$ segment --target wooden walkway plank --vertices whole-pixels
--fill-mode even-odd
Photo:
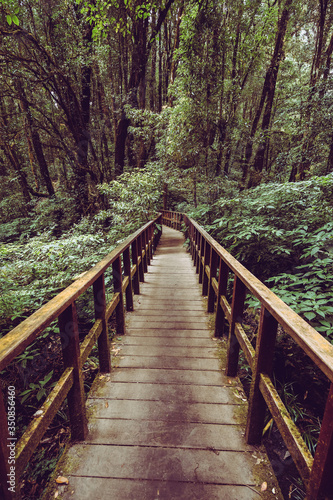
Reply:
[[[140,284],[140,295],[134,297],[134,311],[126,314],[126,335],[119,341],[118,365],[109,376],[103,376],[94,383],[87,402],[90,414],[89,433],[86,441],[73,444],[57,471],[69,479],[69,485],[59,487],[62,500],[97,500],[231,500],[278,499],[282,498],[263,449],[246,445],[241,416],[246,405],[242,397],[238,379],[227,377],[221,368],[200,289],[193,264],[183,245],[184,239],[180,232],[164,227],[160,244],[150,264],[144,283]],[[260,492],[261,484],[267,482],[267,491]]]

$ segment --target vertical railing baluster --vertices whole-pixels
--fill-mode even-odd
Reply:
[[[333,413],[333,384],[331,382],[329,394],[327,400],[319,437],[315,454],[308,487],[306,498],[308,500],[332,498],[333,488]]]
[[[86,414],[84,389],[83,382],[82,364],[80,356],[79,334],[76,307],[74,302],[60,314],[58,319],[59,323],[59,327],[62,344],[62,349],[64,368],[73,367],[74,378],[74,382],[69,392],[67,397],[71,429],[71,441],[85,440],[88,431]]]
[[[242,318],[243,311],[245,298],[246,294],[246,288],[242,281],[236,276],[235,277],[234,282],[232,304],[231,319],[229,331],[228,346],[227,356],[226,373],[229,376],[236,376],[237,374],[239,351],[240,347],[235,333],[235,326],[236,322],[241,322]]]
[[[194,265],[196,268],[196,272],[198,275],[199,263],[199,237],[200,235],[196,228],[193,230],[195,231],[194,246],[195,247],[194,254]]]
[[[149,262],[152,260],[153,256],[153,240],[152,225],[150,225],[148,229],[148,246]]]
[[[161,227],[156,227],[156,229],[157,233],[155,234],[154,243],[154,250],[156,250],[158,244],[162,233],[162,227],[163,219],[161,216],[157,222],[157,225]]]
[[[220,257],[219,271],[218,282],[217,303],[215,323],[215,337],[222,337],[224,333],[225,323],[225,314],[223,309],[221,306],[221,297],[226,296],[227,292],[229,269],[225,262]]]
[[[105,286],[104,273],[93,283],[94,301],[95,319],[101,319],[102,323],[102,331],[98,338],[98,350],[100,370],[103,373],[107,373],[111,372],[111,366],[110,345],[108,331],[108,325],[106,319],[106,303]]]
[[[215,250],[211,247],[210,258],[209,269],[210,267],[210,274],[208,286],[207,312],[214,312],[215,300],[215,291],[212,285],[212,282],[213,278],[216,278],[218,261],[218,256]]]
[[[140,282],[144,282],[144,264],[142,254],[143,244],[142,239],[143,241],[143,237],[142,234],[140,234],[137,239],[137,251],[139,263],[139,280]]]
[[[146,252],[146,256],[147,266],[148,266],[150,265],[150,247],[149,243],[150,239],[150,227],[148,227],[145,231],[145,235],[146,235],[145,239],[146,243],[145,246]],[[148,267],[147,268],[147,272],[148,271]]]
[[[124,307],[124,303],[122,289],[122,273],[121,258],[119,255],[112,264],[113,273],[114,293],[119,292],[119,296],[120,300],[115,309],[116,315],[116,330],[117,334],[125,334],[125,324]]]
[[[273,364],[274,348],[276,339],[278,323],[272,315],[262,305],[261,310],[259,328],[256,341],[256,351],[254,363],[250,393],[246,432],[245,436],[248,443],[253,444],[260,444],[263,430],[266,410],[266,404],[259,388],[260,378],[260,374],[263,373],[271,377],[273,369]]]
[[[204,250],[204,261],[202,275],[202,294],[203,296],[207,296],[208,292],[208,288],[209,280],[208,276],[206,272],[206,268],[210,263],[211,247],[208,241],[206,240],[205,239]]]
[[[196,273],[199,274],[200,268],[200,258],[201,250],[200,246],[201,242],[201,235],[199,231],[197,229],[197,247],[196,264]]]
[[[131,246],[132,254],[132,261],[133,265],[136,265],[136,270],[134,275],[133,276],[133,286],[134,294],[139,294],[140,292],[139,277],[138,254],[138,239],[136,239],[132,242]]]
[[[152,261],[154,254],[154,226],[152,223],[149,228],[150,232],[150,258]]]
[[[202,284],[203,278],[203,265],[202,261],[204,256],[205,250],[205,241],[204,237],[200,234],[199,235],[199,244],[200,248],[198,252],[199,257],[199,261],[198,264],[199,264],[198,268],[199,280],[199,284]]]
[[[126,310],[129,311],[133,311],[133,292],[132,288],[131,271],[130,251],[129,247],[124,250],[123,256],[124,266],[124,275],[129,277],[129,282],[127,287],[125,291],[126,299]]]
[[[148,265],[147,246],[147,231],[145,230],[142,234],[142,251],[144,252],[143,261],[143,267],[144,273],[147,273],[148,269]]]
[[[191,250],[191,254],[193,262],[194,265],[195,261],[195,230],[193,224],[190,222],[189,221],[190,227],[190,232]]]

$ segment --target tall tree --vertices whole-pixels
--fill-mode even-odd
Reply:
[[[262,113],[263,117],[261,127],[262,136],[254,158],[248,182],[249,187],[260,183],[260,175],[263,169],[264,159],[269,142],[268,134],[276,85],[281,60],[284,54],[283,47],[293,0],[286,0],[284,4],[281,16],[278,22],[274,51],[268,68],[266,74],[259,104],[252,124],[250,136],[246,146],[245,159],[248,165],[251,159],[253,146],[253,140],[257,130]]]

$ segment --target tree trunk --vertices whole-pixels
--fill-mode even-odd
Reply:
[[[158,55],[159,53],[158,64],[158,76],[159,74],[158,81],[158,112],[160,113],[162,110],[162,106],[163,98],[162,94],[163,88],[163,82],[162,61],[163,56],[162,49],[162,45],[161,36],[159,39],[159,48]]]
[[[21,189],[21,192],[26,203],[28,204],[31,200],[31,198],[27,181],[25,174],[22,170],[19,161],[13,148],[8,144],[2,140],[1,143],[1,147],[9,160],[17,176],[17,179]]]
[[[157,54],[156,41],[155,39],[152,44],[151,66],[150,78],[149,91],[149,106],[150,110],[154,112],[155,111],[156,95],[156,58]],[[155,24],[155,11],[152,16],[152,23]]]
[[[56,195],[55,194],[48,168],[39,134],[34,124],[33,119],[28,101],[25,92],[23,84],[20,79],[17,83],[17,88],[19,93],[20,101],[20,105],[21,109],[25,116],[26,121],[28,126],[28,132],[32,142],[34,151],[39,167],[41,175],[46,187],[48,193],[51,196]]]
[[[173,84],[175,79],[177,67],[177,61],[175,55],[176,50],[179,48],[180,36],[180,28],[182,17],[184,6],[184,0],[182,0],[182,2],[178,10],[177,17],[175,33],[174,43],[172,55],[172,59],[170,73],[170,84]],[[173,98],[171,95],[169,98],[169,105],[172,106],[173,102]]]
[[[332,172],[333,172],[333,135],[331,135],[331,141],[329,154],[326,169],[326,175],[327,175]]]
[[[270,65],[266,74],[264,85],[259,107],[255,118],[252,127],[250,139],[247,146],[246,155],[246,161],[249,162],[252,154],[252,148],[253,140],[265,102],[266,100],[261,128],[263,136],[256,153],[253,163],[253,168],[250,176],[248,188],[259,183],[264,164],[264,160],[269,140],[268,134],[275,92],[280,63],[284,55],[283,50],[284,41],[290,14],[291,5],[293,0],[286,0],[282,14],[278,24],[278,29],[276,37],[274,51]]]
[[[304,119],[304,129],[302,143],[302,155],[300,163],[293,169],[290,176],[290,180],[294,181],[299,180],[304,180],[311,163],[309,156],[311,139],[311,118],[313,106],[313,101],[316,91],[316,86],[322,73],[323,58],[322,54],[325,36],[325,28],[328,0],[319,0],[318,3],[319,15],[317,25],[317,31],[315,49],[312,64],[310,79],[310,85]],[[326,64],[330,65],[330,60],[333,48],[333,36],[328,47],[326,55]],[[325,83],[325,69],[323,75]]]
[[[130,124],[130,120],[126,116],[123,111],[122,116],[118,122],[116,133],[115,154],[115,177],[117,177],[123,173],[125,157],[125,146],[127,135],[128,128]]]
[[[134,23],[133,32],[134,42],[131,68],[128,87],[129,98],[129,102],[132,107],[138,109],[144,109],[146,96],[146,67],[152,45],[155,40],[157,35],[174,0],[169,0],[164,8],[159,11],[158,19],[156,25],[152,30],[150,39],[147,38],[148,28],[148,18],[144,19],[137,19]],[[125,154],[125,148],[128,129],[130,121],[123,113],[117,128],[117,137],[115,147],[115,170],[116,174],[122,173],[123,169]],[[143,157],[138,159],[141,166]]]

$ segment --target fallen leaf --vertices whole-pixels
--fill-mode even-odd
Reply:
[[[106,400],[105,404],[105,408],[108,408],[109,406],[108,402]]]
[[[57,498],[59,494],[59,493],[57,490],[54,495],[54,498]]]
[[[105,378],[105,375],[101,375],[100,374],[99,379],[101,379]]]
[[[68,478],[61,476],[60,476],[56,479],[56,483],[61,484],[69,484],[69,482]]]
[[[264,481],[261,486],[261,490],[259,491],[263,492],[267,490],[267,482]]]
[[[42,415],[43,415],[43,411],[41,410],[36,411],[33,415],[34,417],[38,417]]]
[[[272,493],[275,494],[276,493],[276,489],[274,488],[272,488]]]
[[[256,462],[256,465],[259,465],[263,460],[259,458],[258,458]]]

